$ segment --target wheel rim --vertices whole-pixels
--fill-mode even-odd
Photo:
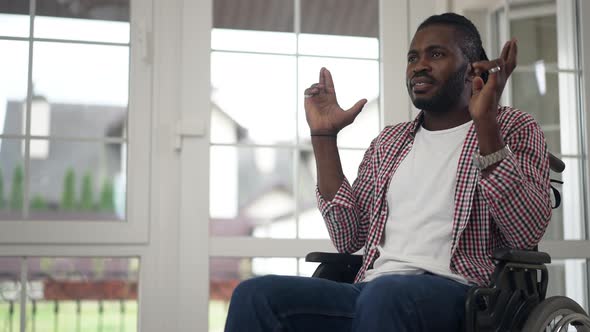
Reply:
[[[545,328],[541,331],[548,332],[559,332],[582,331],[586,330],[578,328],[584,328],[581,326],[575,326],[568,324],[562,327],[558,330],[560,326],[561,321],[567,318],[568,315],[575,314],[576,312],[572,310],[568,309],[562,309],[555,312],[549,317],[546,320],[543,325]]]

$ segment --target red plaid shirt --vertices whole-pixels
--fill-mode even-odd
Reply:
[[[548,152],[542,131],[539,126],[529,114],[507,107],[500,107],[497,118],[504,141],[513,151],[484,178],[472,162],[472,155],[479,151],[477,136],[473,124],[469,130],[463,146],[456,173],[455,206],[452,235],[450,268],[452,272],[461,275],[471,282],[481,285],[488,285],[494,268],[492,253],[497,247],[507,247],[529,249],[537,245],[544,233],[551,216]],[[316,193],[320,210],[325,220],[332,241],[339,252],[354,253],[364,247],[363,264],[354,282],[362,280],[367,269],[379,255],[377,247],[382,238],[388,213],[388,207],[386,195],[390,181],[400,163],[411,149],[416,131],[422,123],[422,113],[413,121],[386,127],[372,142],[359,167],[358,176],[351,187],[346,178],[332,201],[326,201],[317,188]],[[436,190],[434,187],[423,190]]]

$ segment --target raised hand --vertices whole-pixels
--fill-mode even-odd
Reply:
[[[490,61],[483,61],[475,62],[471,64],[475,77],[472,83],[472,96],[469,105],[469,111],[474,121],[481,120],[486,121],[495,117],[498,103],[507,81],[517,64],[517,43],[516,39],[512,39],[504,45],[500,58]],[[478,76],[485,71],[489,71],[488,81],[484,84],[483,80]]]
[[[367,101],[366,99],[361,99],[352,107],[346,111],[341,108],[337,101],[334,85],[331,74],[326,68],[321,68],[319,78],[319,83],[315,83],[305,90],[305,100],[304,105],[306,114],[306,118],[312,135],[319,135],[334,136],[342,129],[353,122],[357,115],[360,113]]]

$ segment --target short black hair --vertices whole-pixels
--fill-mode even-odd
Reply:
[[[434,25],[446,25],[454,27],[460,34],[462,39],[458,44],[459,47],[469,62],[473,62],[485,60],[489,60],[483,47],[481,37],[476,27],[470,20],[463,16],[458,14],[449,12],[443,14],[431,16],[421,23],[417,30],[418,31],[426,27]],[[487,72],[481,75],[485,82],[487,80]]]

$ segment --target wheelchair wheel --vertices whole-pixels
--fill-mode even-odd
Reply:
[[[571,331],[590,332],[590,326],[580,322],[585,320],[589,325],[590,320],[583,308],[570,298],[558,296],[548,298],[535,307],[529,315],[521,332],[562,332]],[[580,318],[570,324],[565,323],[576,317]]]

